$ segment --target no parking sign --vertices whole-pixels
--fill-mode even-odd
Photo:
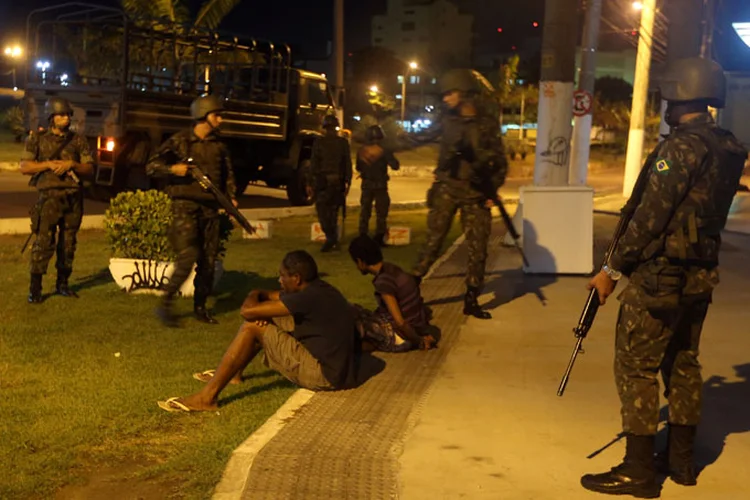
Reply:
[[[573,99],[573,115],[580,117],[586,115],[590,113],[592,109],[593,99],[592,95],[588,92],[584,90],[578,90],[574,92]]]

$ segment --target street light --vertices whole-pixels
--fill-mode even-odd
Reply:
[[[634,1],[632,4],[632,8],[637,11],[641,11],[643,8],[643,3],[640,1]]]
[[[7,46],[4,51],[5,55],[13,59],[20,59],[23,53],[23,49],[18,45],[12,46]],[[16,68],[14,63],[12,68],[13,86],[14,90],[17,90],[16,77]]]
[[[373,93],[377,94],[379,91],[379,89],[377,85],[373,85],[370,87],[370,91]]]
[[[408,64],[408,68],[405,74],[402,81],[401,104],[401,122],[404,127],[405,116],[406,90],[406,82],[409,75],[409,71],[408,69],[415,70],[418,68],[417,62],[413,61]]]
[[[42,74],[42,82],[46,84],[46,70],[51,66],[50,62],[41,60],[36,62],[36,67],[41,70]]]

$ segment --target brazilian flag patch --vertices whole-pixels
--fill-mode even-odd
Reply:
[[[654,168],[655,172],[661,174],[665,174],[669,172],[671,167],[671,162],[668,160],[662,158],[658,158],[655,163]]]

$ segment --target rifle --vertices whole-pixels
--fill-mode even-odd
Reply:
[[[657,147],[645,161],[632,192],[631,198],[622,209],[620,218],[602,262],[602,268],[607,264],[618,243],[628,226],[630,222],[640,199],[645,190],[650,170],[651,163],[656,159],[661,148]],[[566,387],[573,367],[579,353],[583,353],[582,344],[592,326],[600,305],[597,289],[593,288],[589,293],[577,325],[573,330],[576,338],[576,343],[572,354],[557,391],[557,395],[562,397]]]
[[[494,190],[487,190],[486,194],[498,208],[502,219],[508,231],[511,235],[514,241],[514,245],[520,254],[526,267],[531,267],[519,242],[520,236],[515,227],[510,216],[501,200],[499,198],[497,194]]]
[[[205,191],[210,191],[216,199],[220,206],[238,222],[241,227],[250,234],[254,234],[256,230],[245,217],[219,189],[215,185],[205,173],[194,163],[192,158],[188,158],[184,161],[189,167],[188,171],[192,177],[196,180]]]

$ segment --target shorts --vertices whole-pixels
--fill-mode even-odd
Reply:
[[[400,338],[388,316],[372,312],[356,304],[354,305],[357,331],[358,331],[362,340],[368,342],[374,346],[375,350],[385,352],[405,352],[413,349],[411,341]]]
[[[294,330],[294,321],[292,315],[273,319],[266,327],[263,336],[263,361],[264,365],[278,372],[290,381],[299,386],[314,391],[335,389],[323,374],[320,362],[297,340],[291,334]]]

